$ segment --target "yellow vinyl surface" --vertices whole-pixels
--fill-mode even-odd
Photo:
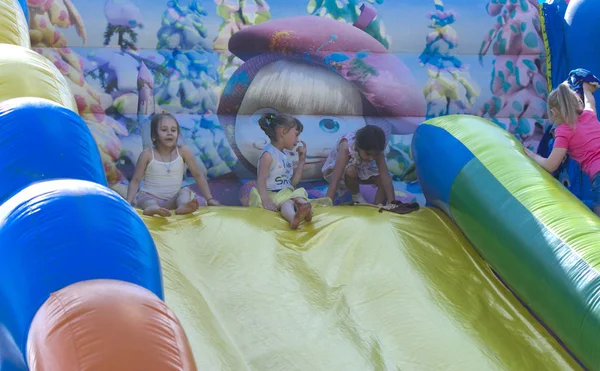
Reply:
[[[578,365],[495,277],[453,223],[441,212],[427,207],[407,215],[380,213],[374,208],[361,206],[316,208],[312,225],[304,225],[292,232],[278,214],[261,209],[224,207],[202,208],[193,215],[164,218],[142,217],[149,228],[161,255],[166,301],[180,319],[191,343],[199,370],[357,370],[445,370],[561,370],[580,369]]]
[[[21,6],[17,0],[0,0],[0,44],[7,44],[18,45],[27,48],[31,47],[28,25],[27,19],[25,17],[21,8]]]

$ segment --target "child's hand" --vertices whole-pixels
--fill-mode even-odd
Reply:
[[[383,209],[387,210],[391,210],[395,208],[397,206],[392,203],[393,202],[389,202],[381,208],[383,208]]]
[[[299,157],[299,161],[302,162],[304,162],[306,158],[306,144],[304,141],[300,141],[302,144],[302,146],[298,146],[297,151]]]
[[[262,200],[263,208],[267,210],[275,211],[276,212],[278,211],[276,206],[275,205],[270,199],[265,199],[267,200]]]
[[[587,90],[593,93],[594,92],[595,92],[597,88],[596,86],[589,83],[584,82],[583,85],[584,90]]]
[[[208,200],[207,203],[208,206],[221,206],[221,205],[216,199],[212,198]]]
[[[524,149],[525,152],[530,158],[535,159],[535,158],[537,155],[533,152],[527,148],[525,146]]]

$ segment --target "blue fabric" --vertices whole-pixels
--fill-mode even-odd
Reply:
[[[589,70],[581,68],[573,69],[569,74],[568,81],[571,88],[573,90],[583,99],[583,84],[588,83],[597,87],[600,87],[600,80],[589,71]]]
[[[593,178],[591,183],[592,195],[593,195],[592,200],[592,204],[595,208],[595,206],[600,206],[600,172],[595,174]]]

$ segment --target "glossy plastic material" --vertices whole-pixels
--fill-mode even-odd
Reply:
[[[54,64],[43,56],[30,49],[20,46],[5,44],[0,44],[0,102],[13,98],[28,97],[36,97],[48,99],[74,111],[77,112],[77,108],[75,100],[71,93],[67,82],[65,78]]]
[[[0,44],[9,44],[21,46],[25,48],[31,48],[27,18],[22,10],[18,0],[0,0],[0,26]]]
[[[175,312],[186,330],[199,370],[405,370],[565,370],[580,369],[577,363],[498,280],[448,217],[439,210],[427,208],[405,215],[378,212],[376,208],[356,206],[317,208],[312,224],[292,232],[279,215],[265,210],[246,208],[202,208],[197,215],[172,217],[168,219],[143,217],[158,247],[164,269],[166,302]]]
[[[51,295],[38,312],[32,323],[28,341],[28,360],[30,371],[197,371],[188,341],[179,321],[166,304],[149,291],[139,286],[120,281],[106,280],[92,280],[73,284]]]
[[[510,134],[491,122],[474,116],[457,115],[437,118],[427,121],[418,128],[413,140],[413,148],[418,174],[426,196],[433,204],[444,203],[446,195],[449,205],[449,213],[467,237],[508,285],[588,368],[600,369],[600,273],[600,219],[549,174],[524,154],[522,145]],[[469,153],[459,161],[443,162],[443,158],[457,159],[456,153]],[[435,148],[425,143],[436,142]]]
[[[0,173],[2,177],[0,184],[0,205],[16,192],[36,181],[59,178],[70,178],[90,181],[107,186],[106,177],[97,145],[88,127],[78,114],[54,102],[39,98],[17,98],[0,103]]]
[[[108,188],[91,182],[78,180],[51,180],[34,184],[21,191],[0,206],[0,297],[5,299],[0,307],[0,324],[4,324],[24,355],[26,335],[34,315],[50,294],[76,282],[93,279],[116,279],[137,284],[150,290],[159,297],[163,297],[161,269],[157,251],[149,233],[143,222],[126,201]]]
[[[27,371],[28,369],[26,365],[25,358],[21,353],[18,347],[14,342],[11,335],[4,325],[0,324],[0,370],[5,371]]]
[[[24,14],[25,18],[27,21],[28,23],[29,17],[27,1],[28,0],[15,0],[20,6],[21,9]]]

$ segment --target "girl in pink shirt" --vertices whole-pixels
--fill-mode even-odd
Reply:
[[[548,110],[551,121],[558,125],[555,131],[555,141],[553,149],[549,157],[545,158],[525,148],[526,153],[548,172],[553,173],[559,166],[567,154],[580,165],[581,169],[589,176],[592,181],[593,204],[594,212],[600,216],[600,123],[597,118],[593,93],[597,87],[588,83],[583,83],[584,102],[582,103],[578,95],[569,87],[568,82],[564,82],[548,95]]]

